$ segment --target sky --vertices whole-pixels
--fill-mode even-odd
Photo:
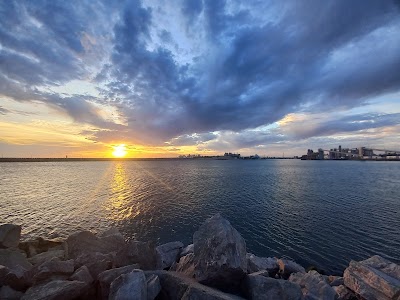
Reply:
[[[11,0],[0,2],[0,156],[9,157],[110,157],[116,146],[124,144],[129,157],[173,157],[184,154],[213,155],[234,152],[244,155],[286,156],[306,154],[307,149],[361,146],[400,150],[400,2],[387,0],[305,0],[271,1],[187,0],[111,1]]]

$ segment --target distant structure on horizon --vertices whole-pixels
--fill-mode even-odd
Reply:
[[[260,156],[257,154],[246,156],[242,156],[241,154],[237,153],[226,152],[224,155],[207,156],[203,156],[199,154],[195,154],[181,155],[178,156],[179,159],[206,159],[227,160],[245,160],[272,159],[296,159],[300,158],[298,156],[288,157],[282,156],[284,157],[270,156]]]
[[[383,149],[369,148],[365,147],[353,148],[343,148],[340,144],[339,147],[327,150],[320,148],[315,152],[311,149],[307,149],[307,154],[301,156],[301,160],[322,160],[326,159],[331,160],[362,160],[366,159],[373,160],[399,160],[400,151]],[[374,150],[381,153],[378,154],[374,153]]]

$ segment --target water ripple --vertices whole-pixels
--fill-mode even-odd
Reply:
[[[176,239],[190,244],[193,233],[206,218],[218,212],[228,218],[246,240],[249,251],[261,256],[289,257],[306,266],[313,265],[330,273],[341,273],[351,258],[358,261],[376,253],[400,264],[400,200],[400,164],[393,163],[355,162],[315,162],[267,160],[259,161],[221,161],[181,160],[175,161],[24,163],[0,163],[0,222],[10,222],[23,225],[23,238],[40,235],[46,237],[66,236],[74,231],[85,229],[101,231],[112,225],[119,227],[127,239],[155,240],[161,243]]]

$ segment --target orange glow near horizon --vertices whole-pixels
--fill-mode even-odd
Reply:
[[[127,153],[127,150],[125,144],[119,144],[121,145],[113,146],[114,150],[112,153],[113,156],[119,158],[125,157]]]

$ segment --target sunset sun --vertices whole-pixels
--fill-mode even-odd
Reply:
[[[114,150],[112,154],[114,157],[121,158],[126,156],[127,152],[125,144],[122,144],[114,146],[113,147]]]

